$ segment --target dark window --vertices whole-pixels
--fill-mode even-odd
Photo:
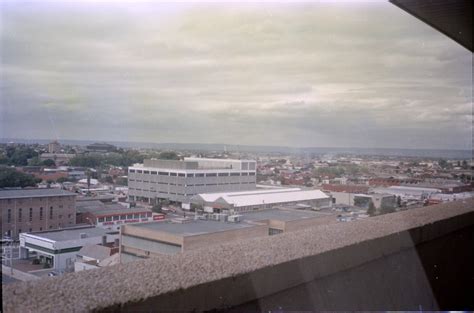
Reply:
[[[195,174],[195,177],[204,177],[204,174]]]
[[[147,214],[147,217],[151,217],[152,215],[151,211],[150,213],[149,211]]]
[[[53,217],[53,208],[51,205],[50,210],[50,214],[49,212],[50,217],[48,218],[52,219]]]
[[[242,173],[242,176],[248,176],[248,173]]]
[[[39,219],[42,220],[43,220],[43,207],[40,207],[40,214]]]
[[[206,177],[215,177],[218,175],[215,173],[208,173],[207,172]]]
[[[112,217],[110,216],[108,217],[106,217],[106,221],[112,221]]]
[[[29,228],[29,232],[32,232],[32,228]]]
[[[167,176],[170,174],[167,172],[158,172],[158,175]]]
[[[98,219],[98,222],[104,222],[104,218],[102,217]]]
[[[22,210],[20,207],[18,215],[18,221],[21,222],[22,220]]]
[[[185,174],[183,173],[178,173],[178,176],[181,177],[185,177]]]
[[[135,170],[131,169],[130,168],[129,173],[135,173]]]
[[[120,219],[120,216],[116,215],[117,216],[113,216],[113,220],[115,221]]]
[[[43,230],[41,226],[40,229],[41,232]]]
[[[134,218],[136,219],[139,218],[139,214],[134,214],[133,217]]]
[[[126,219],[126,215],[121,215],[120,218],[121,220],[125,220]]]
[[[31,222],[33,218],[33,210],[31,207],[29,210],[29,221]]]
[[[132,219],[133,217],[133,215],[129,214],[128,216],[127,214],[127,219]]]
[[[150,174],[150,172],[148,171],[143,171],[144,174]]]
[[[234,176],[240,176],[240,173],[232,173],[229,175]]]
[[[152,175],[156,175],[158,173],[155,171],[151,171],[151,172]]]
[[[177,173],[171,172],[170,171],[170,176],[177,176]]]
[[[11,221],[11,209],[8,209],[7,222],[8,223],[12,222]]]
[[[255,172],[250,172],[249,175],[251,176],[255,176]]]
[[[218,176],[222,177],[229,176],[229,173],[219,173]]]
[[[138,171],[136,172],[141,174],[142,172],[142,170],[136,170]]]

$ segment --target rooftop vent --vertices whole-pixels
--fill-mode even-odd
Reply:
[[[87,234],[85,233],[80,233],[80,238],[82,239],[87,238]]]

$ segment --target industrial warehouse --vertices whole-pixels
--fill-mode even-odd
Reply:
[[[275,208],[304,208],[321,209],[330,207],[331,203],[331,198],[320,190],[312,189],[290,188],[264,188],[259,190],[249,191],[221,193],[206,193],[197,195],[191,198],[191,202],[197,206],[202,208],[205,212],[220,212],[226,210],[230,210],[236,212],[245,212],[264,209]]]

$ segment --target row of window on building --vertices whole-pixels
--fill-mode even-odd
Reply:
[[[23,220],[23,211],[22,207],[17,209],[18,214],[18,218],[16,222],[22,222]],[[11,223],[12,221],[12,209],[8,209],[7,212],[7,223]],[[43,215],[44,217],[43,210],[44,212],[43,207],[39,207],[39,220],[43,220]],[[53,220],[53,217],[54,209],[52,205],[49,209],[49,218]],[[29,208],[29,221],[31,222],[33,219],[33,212],[34,212],[33,208]],[[68,214],[68,218],[72,218],[72,214]],[[64,216],[60,215],[59,214],[58,218],[62,218]],[[59,206],[60,209],[63,206]]]
[[[256,182],[242,182],[226,183],[222,183],[216,184],[218,183],[204,184],[177,184],[173,183],[157,182],[150,181],[140,180],[129,179],[130,182],[139,182],[156,184],[172,186],[182,186],[186,187],[203,186],[209,186],[226,185],[233,184],[231,185],[246,184],[253,184]]]
[[[48,203],[60,202],[69,201],[73,200],[73,197],[36,197],[34,198],[29,198],[11,199],[7,199],[7,203],[10,203],[8,204],[15,202],[18,204],[20,204],[29,203],[29,202],[38,200],[42,202],[45,201],[50,202]]]
[[[124,220],[135,219],[144,218],[148,218],[152,216],[152,213],[150,212],[146,212],[148,213],[143,213],[127,214],[110,216],[104,217],[100,217],[98,218],[98,222],[104,222],[113,221]]]
[[[6,236],[11,237],[13,231],[9,230],[5,232]],[[49,229],[58,228],[54,226],[56,225],[49,225]],[[31,232],[36,231],[33,228],[29,228],[28,232]],[[18,229],[18,234],[22,233],[23,232],[21,228]],[[39,227],[37,231],[43,231],[43,227]],[[59,224],[59,229],[61,226],[61,224]],[[72,222],[69,222],[69,224],[72,224]]]
[[[247,173],[247,172],[217,173],[185,173],[165,172],[157,171],[141,170],[137,170],[131,169],[130,168],[129,173],[147,174],[156,175],[166,176],[185,177],[217,177],[217,176],[221,177],[234,176],[255,176],[255,172],[251,172]]]

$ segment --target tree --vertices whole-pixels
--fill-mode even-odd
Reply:
[[[369,202],[368,211],[367,209],[367,214],[370,216],[374,216],[376,212],[375,206],[372,200],[370,200]]]
[[[37,156],[36,156],[32,158],[28,161],[28,165],[33,166],[41,166],[42,164],[42,163],[39,157]]]
[[[446,160],[442,159],[441,158],[438,162],[438,165],[442,168],[444,169],[448,167],[449,165],[449,164]]]
[[[68,181],[68,178],[66,177],[60,177],[55,181],[58,183],[63,183]]]
[[[88,170],[86,171],[87,179],[87,186],[88,190],[90,189],[91,181],[91,176],[92,174],[90,170]]]
[[[8,164],[18,166],[24,166],[28,165],[28,159],[30,159],[38,156],[38,153],[33,149],[29,147],[21,146],[19,147],[7,147],[6,152],[7,150],[7,156],[9,160]]]
[[[163,213],[162,208],[162,204],[160,203],[158,203],[154,205],[151,210],[156,213]]]
[[[118,185],[122,186],[126,186],[128,185],[128,181],[127,178],[123,177],[119,177],[117,178],[115,183]]]
[[[51,159],[47,159],[45,160],[41,163],[45,166],[51,167],[56,166],[55,161]]]
[[[37,183],[41,182],[41,179],[35,178],[34,176],[17,171],[13,168],[5,167],[0,167],[0,188],[11,187],[21,187],[36,186]]]
[[[165,152],[161,152],[158,156],[159,159],[170,160],[180,160],[180,158],[176,152],[172,151],[163,151]]]
[[[69,163],[70,165],[74,166],[87,167],[92,168],[96,168],[100,167],[102,163],[102,159],[101,156],[97,155],[80,155],[82,156],[77,156],[71,159]]]

